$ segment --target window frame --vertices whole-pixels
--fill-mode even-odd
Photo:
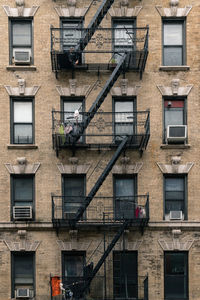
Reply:
[[[11,17],[9,19],[9,64],[12,65],[13,63],[12,59],[13,59],[13,23],[30,23],[31,35],[31,46],[21,46],[21,45],[14,48],[24,49],[26,48],[31,50],[31,56],[30,63],[31,65],[34,64],[34,33],[33,18],[31,17],[28,18],[26,17],[15,18]]]
[[[115,51],[115,33],[114,29],[115,27],[115,23],[131,23],[132,21],[133,25],[133,28],[136,28],[137,26],[136,22],[137,20],[136,18],[132,18],[128,17],[127,18],[121,17],[122,18],[117,17],[113,17],[115,18],[112,18],[112,51]],[[116,58],[117,54],[113,53],[113,56],[116,61]],[[126,46],[128,47],[123,46],[123,49],[127,48],[127,49],[131,47]],[[135,47],[134,43],[132,46],[133,50]],[[118,47],[120,47],[119,45]]]
[[[164,96],[163,99],[163,104],[162,102],[163,110],[163,143],[167,144],[166,143],[166,136],[165,119],[165,101],[173,102],[174,101],[184,101],[183,114],[183,125],[188,125],[187,122],[187,97],[183,96],[184,97],[168,96]],[[186,142],[188,142],[188,132],[187,130],[187,135]],[[170,124],[173,125],[175,124]]]
[[[186,65],[187,52],[186,51],[186,18],[167,18],[163,17],[162,20],[162,65],[165,66],[182,66]],[[165,46],[164,43],[164,25],[168,23],[177,24],[182,24],[182,46],[174,45],[169,45]],[[182,64],[178,65],[168,65],[164,63],[165,59],[164,53],[164,49],[168,47],[168,48],[173,47],[177,47],[182,48]]]
[[[10,143],[16,145],[31,145],[35,144],[35,101],[34,97],[10,97]],[[31,102],[32,104],[32,123],[26,123],[20,122],[22,123],[15,123],[18,124],[24,125],[28,124],[28,125],[32,124],[32,143],[16,143],[14,142],[15,138],[14,133],[14,128],[15,124],[14,119],[14,103],[16,102]]]
[[[132,179],[134,195],[135,196],[137,196],[137,174],[129,175],[118,174],[114,174],[113,177],[113,207],[114,217],[115,219],[119,219],[119,217],[117,217],[117,213],[116,200],[116,180],[119,179]],[[136,198],[136,200],[138,200],[137,197]],[[133,213],[133,217],[134,219],[134,215]]]
[[[15,257],[20,256],[22,257],[28,255],[32,255],[33,269],[33,275],[32,273],[33,279],[33,284],[34,298],[36,294],[36,273],[35,256],[35,252],[33,251],[22,252],[20,251],[12,251],[11,254],[11,298],[15,298],[15,265],[14,260],[15,262]],[[23,284],[22,285],[23,287]]]
[[[120,251],[118,250],[114,250],[113,253],[113,283],[113,298],[116,299],[120,299],[124,298],[124,296],[116,297],[115,298],[115,294],[114,287],[115,289],[114,278],[116,277],[116,273],[114,271],[114,255],[117,254],[121,254],[122,257],[123,255],[128,253],[129,254],[133,254],[135,255],[136,263],[136,275],[135,273],[136,277],[136,299],[138,299],[138,252],[133,250],[129,251],[130,250],[127,250],[123,251],[125,250]],[[128,299],[133,299],[133,297],[130,298],[126,298],[126,295],[125,298]],[[119,273],[119,277],[121,277],[120,271]],[[120,259],[120,264],[122,263]]]
[[[73,178],[73,179],[76,178],[83,178],[83,188],[84,192],[83,199],[86,195],[86,174],[63,174],[61,177],[61,183],[62,191],[62,195],[65,196],[65,181],[68,177],[68,179]],[[64,210],[65,201],[64,203],[64,198],[63,196],[62,203],[62,209],[63,207],[62,211],[63,217],[64,219],[65,208]],[[86,212],[84,212],[83,217],[80,219],[85,219],[86,217]]]
[[[62,277],[63,281],[64,281],[66,277],[65,276],[65,256],[75,256],[73,257],[78,256],[82,256],[83,258],[83,275],[84,277],[84,268],[86,265],[86,252],[84,251],[79,251],[74,250],[70,251],[62,251]],[[73,276],[76,277],[81,277],[83,276]]]
[[[189,258],[188,251],[164,251],[164,300],[189,300],[189,262]],[[166,256],[170,254],[184,254],[184,261],[186,261],[186,280],[187,295],[186,298],[183,298],[182,296],[179,298],[175,298],[167,297],[166,294],[166,276],[167,278],[166,271]],[[177,276],[175,275],[170,275],[173,276]]]
[[[116,142],[118,142],[117,138],[116,140],[116,130],[115,113],[116,115],[115,106],[116,102],[132,102],[133,106],[133,112],[137,112],[137,100],[136,96],[132,97],[127,96],[129,97],[117,96],[119,97],[113,97],[112,100],[112,112],[114,113],[112,119],[112,129],[115,139]],[[129,122],[129,124],[134,124],[134,120],[135,122],[135,126],[133,126],[133,135],[137,134],[137,114],[135,114],[135,117],[133,122]],[[119,141],[121,141],[120,138]]]
[[[163,179],[163,220],[166,220],[165,206],[166,202],[166,178],[183,178],[184,180],[184,209],[183,213],[184,215],[184,219],[182,220],[188,220],[188,179],[187,174],[164,174]]]
[[[84,18],[82,17],[71,17],[69,18],[65,17],[61,17],[60,20],[60,28],[62,29],[61,34],[62,37],[63,33],[64,29],[63,31],[63,24],[66,23],[70,24],[71,22],[72,26],[76,23],[81,25],[80,29],[84,29]],[[79,64],[83,64],[84,62],[84,57],[83,53],[81,53],[79,58],[80,58],[78,65]],[[66,51],[64,49],[64,43],[61,43],[61,47],[62,51]],[[81,37],[83,33],[83,32],[82,30],[81,33]]]
[[[14,220],[13,217],[13,208],[15,205],[15,199],[14,195],[15,191],[14,192],[15,186],[14,187],[16,178],[17,179],[30,178],[32,179],[32,197],[33,195],[32,204],[32,221],[35,220],[35,178],[34,174],[21,175],[15,174],[16,175],[11,175],[10,178],[11,196],[11,210],[10,214],[12,222]]]

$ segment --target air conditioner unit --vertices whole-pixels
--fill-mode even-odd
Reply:
[[[185,125],[171,125],[167,126],[167,131],[166,142],[185,142],[187,137],[187,126]]]
[[[30,64],[31,56],[31,50],[29,49],[15,49],[13,50],[14,62],[16,64]]]
[[[30,289],[28,288],[17,288],[16,291],[16,298],[30,298]]]
[[[170,220],[182,220],[183,218],[183,216],[182,211],[170,211]]]
[[[23,220],[28,219],[32,219],[32,206],[14,206],[13,209],[13,219],[17,220],[18,219]]]

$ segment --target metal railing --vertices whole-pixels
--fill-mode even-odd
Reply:
[[[87,128],[76,143],[77,146],[83,146],[88,145],[93,146],[101,144],[102,145],[118,145],[126,135],[129,137],[127,145],[136,148],[146,148],[150,133],[150,117],[149,119],[150,111],[144,111],[132,112],[97,112]],[[84,119],[88,116],[88,112],[79,112],[78,116],[74,116],[74,112],[52,111],[52,124],[53,146],[56,149],[65,148],[74,145],[76,140],[76,136],[80,133],[83,125]]]
[[[109,64],[112,68],[112,65],[118,63],[120,56],[124,53],[129,53],[126,59],[125,66],[128,69],[139,70],[137,71],[143,72],[148,54],[148,46],[149,30],[148,26],[146,27],[129,28],[125,26],[121,28],[97,28],[91,39],[90,37],[86,42],[84,38],[91,35],[87,33],[89,29],[82,28],[77,26],[78,27],[55,28],[51,27],[51,49],[52,67],[53,71],[71,68],[70,65],[76,66],[98,65]],[[76,50],[82,48],[77,46],[83,44],[83,39],[87,46],[82,50]],[[91,53],[101,54],[94,57]]]
[[[118,222],[122,222],[125,220],[129,220],[134,222],[139,223],[149,219],[149,194],[145,195],[128,196],[118,197],[94,197],[91,205],[89,205],[79,223],[98,223],[105,224]],[[67,224],[69,222],[74,219],[79,208],[83,205],[85,197],[83,196],[58,196],[52,195],[52,221],[54,222],[61,221]]]

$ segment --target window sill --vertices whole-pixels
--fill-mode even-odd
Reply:
[[[186,71],[190,70],[190,66],[184,65],[180,66],[160,66],[159,69],[161,71]]]
[[[5,68],[9,71],[36,71],[36,66],[32,65],[26,65],[28,66],[22,65],[24,66],[20,65],[16,66],[18,65],[10,65]]]
[[[192,146],[189,144],[161,144],[160,148],[163,149],[188,149]]]
[[[6,148],[11,149],[38,149],[38,145],[32,144],[10,144],[6,146],[8,147]]]

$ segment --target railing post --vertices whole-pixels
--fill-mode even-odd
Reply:
[[[54,219],[54,206],[53,193],[51,193],[52,205],[52,222]]]

